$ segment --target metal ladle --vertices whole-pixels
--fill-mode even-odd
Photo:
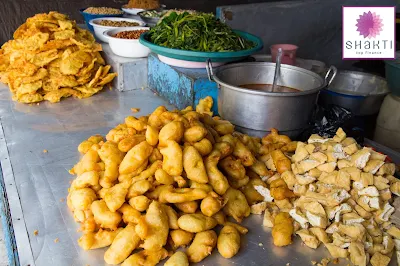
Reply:
[[[281,62],[282,52],[282,48],[278,48],[278,50],[276,58],[276,65],[275,69],[274,78],[272,86],[272,92],[275,92],[277,80],[278,80],[278,76],[280,71]]]

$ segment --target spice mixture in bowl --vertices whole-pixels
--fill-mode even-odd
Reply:
[[[130,27],[139,26],[140,24],[136,22],[122,21],[105,20],[101,20],[94,23],[102,26],[115,27]]]
[[[111,17],[122,17],[124,13],[120,10],[115,8],[103,7],[90,7],[86,8],[80,9],[80,12],[83,17],[88,28],[91,32],[94,32],[94,27],[90,23],[93,19]]]
[[[140,43],[139,39],[141,35],[151,29],[147,27],[130,27],[128,28],[117,28],[110,30],[104,31],[104,37],[108,39],[108,42],[113,53],[119,56],[132,58],[136,58],[147,57],[150,52],[150,49]]]
[[[85,9],[84,8],[83,12],[96,15],[118,15],[123,14],[123,11],[120,10],[115,8],[105,7],[89,7]]]
[[[106,18],[102,17],[100,18],[94,19],[88,22],[93,27],[96,38],[104,42],[108,43],[108,40],[103,33],[107,30],[114,29],[122,29],[140,27],[144,26],[146,24],[142,21],[138,20],[129,18],[113,17],[108,17]]]
[[[139,39],[141,34],[148,31],[149,30],[133,30],[129,31],[123,31],[119,32],[112,37],[123,39]]]

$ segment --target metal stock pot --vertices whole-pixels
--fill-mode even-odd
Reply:
[[[275,128],[284,134],[294,137],[307,127],[310,118],[320,90],[332,82],[337,72],[336,67],[331,67],[326,75],[325,79],[313,72],[297,67],[289,65],[281,65],[281,67],[277,85],[293,88],[299,90],[298,92],[272,92],[260,90],[254,90],[238,87],[245,84],[272,84],[276,65],[272,63],[259,62],[230,64],[225,66],[219,67],[214,74],[210,61],[207,67],[209,79],[215,81],[218,85],[219,90],[218,101],[218,110],[221,117],[232,122],[237,127],[239,131],[258,136],[264,136],[271,128]],[[330,77],[329,81],[326,80]]]
[[[334,81],[326,89],[322,90],[319,98],[319,102],[322,106],[337,105],[347,109],[357,116],[363,116],[374,115],[378,113],[384,99],[389,92],[386,80],[381,77],[367,73],[352,71],[339,71]]]

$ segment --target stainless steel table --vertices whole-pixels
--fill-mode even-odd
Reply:
[[[9,209],[2,215],[11,222],[7,232],[10,236],[8,243],[8,250],[15,255],[16,263],[21,265],[62,266],[104,265],[103,255],[104,250],[85,252],[77,244],[77,240],[81,234],[77,232],[78,227],[67,207],[65,199],[70,182],[73,178],[67,171],[80,159],[77,147],[80,142],[94,134],[105,134],[113,127],[122,122],[125,116],[131,114],[130,108],[134,107],[142,109],[137,115],[149,114],[156,106],[165,105],[170,108],[166,102],[148,89],[123,92],[106,90],[86,100],[67,99],[57,104],[44,103],[31,105],[21,104],[11,101],[8,88],[0,84],[0,161],[7,195],[3,200],[8,201]],[[315,251],[302,245],[297,237],[295,244],[284,248],[273,247],[270,230],[262,227],[262,216],[253,215],[242,223],[251,230],[243,239],[241,250],[233,259],[224,259],[216,252],[198,265],[236,265],[240,266],[261,265],[311,265],[311,260],[318,261],[329,256],[327,251],[322,247]],[[34,230],[38,230],[38,235],[34,235]],[[349,263],[343,260],[343,266]],[[15,243],[16,249],[12,250]]]

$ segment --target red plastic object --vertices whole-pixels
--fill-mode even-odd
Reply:
[[[276,62],[276,58],[277,54],[279,48],[282,48],[282,55],[281,62],[282,64],[295,65],[296,63],[296,54],[298,47],[298,46],[290,44],[275,44],[270,47],[271,51],[272,61],[275,62]]]

